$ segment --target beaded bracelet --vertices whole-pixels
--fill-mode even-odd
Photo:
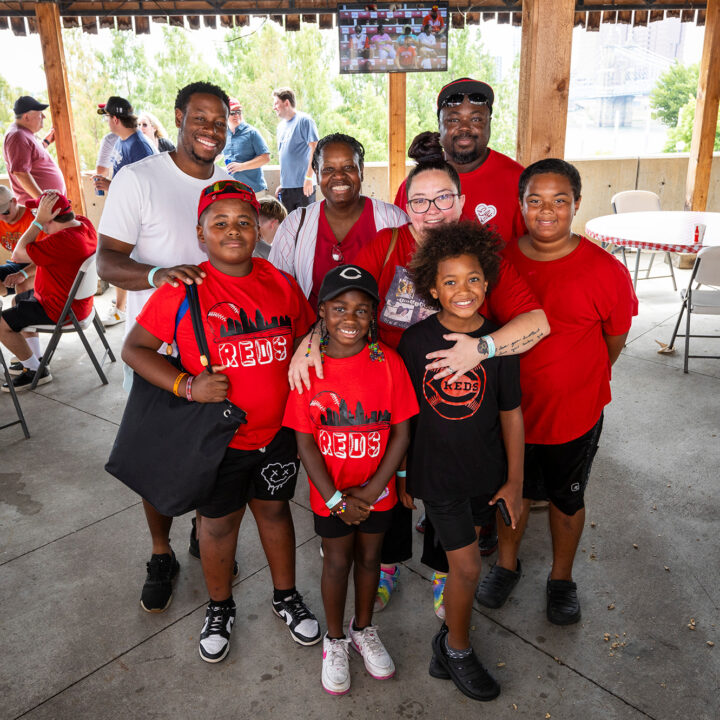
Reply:
[[[306,350],[305,355],[306,358],[310,357],[312,350],[312,341],[315,331],[315,325],[313,325],[309,336],[308,345]]]
[[[339,503],[339,507],[336,506],[332,511],[331,509],[331,515],[336,516],[336,517],[345,513],[347,509],[347,496],[343,493],[341,502]]]
[[[173,394],[179,397],[178,389],[184,377],[188,377],[188,373],[184,372],[180,372],[176,378],[173,387],[173,391],[172,389]]]
[[[189,402],[193,402],[192,392],[191,390],[194,377],[193,375],[189,375],[186,385],[186,398]]]

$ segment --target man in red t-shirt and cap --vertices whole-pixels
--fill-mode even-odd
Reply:
[[[96,250],[97,238],[94,227],[87,218],[75,215],[67,198],[56,191],[46,191],[39,199],[26,201],[26,207],[37,210],[35,218],[18,242],[13,253],[12,261],[22,263],[34,263],[37,268],[34,289],[16,295],[13,307],[3,311],[0,321],[0,342],[18,357],[19,363],[9,366],[15,390],[29,389],[39,368],[39,345],[36,334],[26,335],[22,333],[24,328],[34,325],[55,324],[59,319],[80,266]],[[79,321],[85,319],[92,310],[93,297],[73,301],[72,309]],[[53,380],[46,366],[38,380],[39,385]],[[2,391],[9,392],[8,384],[3,384]]]

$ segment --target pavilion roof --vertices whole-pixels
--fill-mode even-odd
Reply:
[[[104,0],[80,0],[58,2],[63,28],[81,27],[85,33],[96,34],[99,28],[115,28],[146,35],[150,30],[150,21],[195,29],[205,26],[229,28],[247,26],[252,15],[268,16],[290,31],[299,30],[301,23],[318,23],[321,28],[332,28],[338,0],[156,0],[150,1]],[[605,22],[642,25],[673,17],[700,25],[705,24],[706,0],[687,0],[683,2],[668,0],[577,0],[574,24],[595,32]],[[522,19],[522,0],[451,0],[451,25],[457,28],[490,20],[520,26]],[[9,28],[18,36],[37,33],[35,2],[0,2],[0,30]]]

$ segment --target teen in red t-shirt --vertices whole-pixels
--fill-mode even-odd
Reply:
[[[213,373],[203,369],[188,312],[175,328],[177,312],[186,292],[177,280],[161,286],[147,302],[123,345],[123,360],[148,381],[195,402],[217,402],[228,398],[247,412],[247,424],[240,426],[225,455],[212,494],[198,510],[198,538],[204,575],[210,598],[200,639],[200,655],[206,662],[218,662],[226,656],[236,608],[232,596],[232,571],[239,527],[247,504],[253,513],[270,568],[274,586],[272,610],[286,622],[295,641],[308,646],[320,640],[319,626],[295,589],[294,530],[289,508],[298,472],[296,445],[293,433],[280,427],[288,392],[286,373],[296,338],[306,333],[313,320],[312,312],[295,281],[262,259],[252,258],[258,235],[259,205],[251,188],[237,181],[219,181],[207,187],[201,195],[198,211],[198,238],[208,251],[209,263],[202,263],[198,294]],[[179,373],[156,351],[174,338],[186,373]],[[171,549],[165,560],[177,571],[177,562]]]
[[[548,339],[522,356],[520,364],[523,412],[526,434],[523,514],[516,530],[499,525],[499,561],[478,588],[477,599],[484,606],[496,608],[503,604],[521,575],[517,554],[532,500],[550,499],[549,516],[554,558],[546,587],[547,617],[551,623],[566,625],[578,622],[582,614],[572,573],[575,553],[585,523],[584,492],[602,428],[604,406],[610,402],[610,369],[620,354],[638,306],[628,270],[611,255],[571,231],[571,224],[581,198],[581,178],[575,167],[560,159],[546,159],[527,167],[520,179],[521,206],[529,233],[509,248],[508,255],[542,302],[553,331]]]
[[[323,649],[322,685],[330,694],[344,694],[350,689],[348,642],[362,654],[367,671],[378,680],[392,677],[396,668],[372,625],[373,604],[379,576],[382,540],[396,499],[395,474],[409,443],[409,418],[417,413],[418,407],[406,368],[394,351],[377,343],[375,318],[378,296],[376,283],[370,274],[355,265],[345,265],[328,272],[319,291],[319,316],[322,322],[324,378],[313,377],[308,393],[291,392],[283,423],[296,430],[300,456],[309,476],[316,532],[323,538],[322,592],[328,626]],[[349,639],[344,635],[343,622],[349,574],[354,562],[355,614],[349,625]]]

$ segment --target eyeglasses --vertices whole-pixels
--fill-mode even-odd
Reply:
[[[468,94],[462,93],[456,93],[449,96],[442,101],[441,100],[440,108],[447,107],[453,107],[461,105],[467,96],[469,102],[474,105],[489,105],[488,97],[482,93],[472,93]]]
[[[344,256],[340,244],[336,243],[332,249],[331,256],[334,261],[342,264],[344,261]]]
[[[234,111],[230,111],[229,115],[234,116],[238,116],[242,115],[242,110],[232,110]]]
[[[6,216],[10,214],[10,207],[8,207],[8,209],[0,214],[4,216]]]
[[[453,207],[457,193],[453,194],[447,193],[438,196],[434,199],[420,198],[409,200],[408,204],[413,212],[420,214],[428,212],[431,205],[435,206],[438,211],[445,211],[449,210]]]

